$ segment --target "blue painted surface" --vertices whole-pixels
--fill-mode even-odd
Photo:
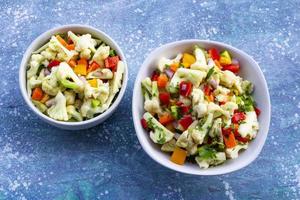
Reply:
[[[48,2],[39,0],[23,1],[19,0],[13,1],[3,0],[0,5],[0,86],[0,199],[217,199],[300,199],[300,193],[300,85],[300,63],[299,59],[300,49],[300,17],[299,13],[300,1],[287,0],[281,1],[241,0],[234,3],[228,0],[220,1],[149,1],[145,0],[131,1],[120,0],[114,1],[54,1]],[[162,44],[188,38],[210,39],[232,44],[253,56],[259,63],[266,77],[270,90],[272,105],[272,121],[268,138],[263,150],[258,159],[249,166],[239,171],[226,175],[209,177],[193,176],[176,173],[157,164],[147,156],[138,143],[131,119],[131,94],[137,71],[149,52]],[[18,86],[18,70],[22,55],[31,41],[43,32],[53,27],[70,23],[78,23],[91,25],[104,31],[113,37],[120,45],[126,55],[130,72],[129,83],[125,96],[117,110],[106,122],[94,128],[85,131],[71,132],[56,129],[39,120],[27,107],[20,94]]]

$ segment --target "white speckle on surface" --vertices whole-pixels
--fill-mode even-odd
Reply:
[[[228,182],[224,181],[223,182],[225,190],[225,195],[228,196],[229,200],[236,200],[234,197],[234,192],[231,188],[230,184]]]

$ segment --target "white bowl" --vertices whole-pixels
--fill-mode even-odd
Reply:
[[[167,44],[160,47],[153,51],[147,58],[141,66],[135,82],[132,100],[132,112],[135,130],[140,143],[143,148],[150,157],[162,165],[176,171],[189,174],[200,175],[217,175],[232,172],[242,168],[248,165],[257,158],[262,149],[267,137],[270,121],[270,114],[271,110],[270,105],[270,99],[267,84],[263,74],[257,63],[248,55],[244,52],[224,43],[200,40],[184,40]],[[254,96],[257,105],[262,111],[259,117],[259,122],[260,128],[256,138],[249,144],[249,148],[245,151],[239,154],[239,158],[226,161],[224,164],[206,169],[200,169],[197,164],[186,163],[182,166],[174,163],[170,161],[170,155],[161,151],[158,145],[154,144],[151,140],[148,133],[142,128],[140,121],[144,113],[143,102],[143,98],[141,88],[141,81],[152,74],[153,70],[156,69],[158,61],[161,57],[173,58],[179,53],[191,51],[196,44],[206,49],[214,47],[220,50],[228,49],[233,57],[239,60],[241,66],[240,75],[244,78],[253,82],[255,87]]]
[[[48,123],[61,129],[74,130],[86,129],[94,126],[102,122],[108,118],[115,110],[119,104],[125,92],[126,87],[128,79],[128,71],[125,57],[121,49],[113,39],[103,32],[97,29],[90,26],[73,24],[71,25],[66,25],[54,28],[45,32],[35,39],[30,45],[27,49],[24,55],[20,66],[19,75],[19,84],[23,98],[27,104],[33,111],[36,114],[43,120]],[[32,53],[33,52],[38,49],[44,44],[49,41],[52,35],[59,33],[64,33],[68,31],[72,31],[75,33],[85,34],[86,33],[90,33],[93,37],[101,39],[103,41],[115,50],[120,57],[123,62],[124,62],[125,70],[123,75],[122,86],[117,96],[109,108],[103,113],[91,119],[85,121],[79,122],[68,122],[58,121],[51,118],[40,112],[33,104],[27,94],[26,85],[26,69],[30,58]]]

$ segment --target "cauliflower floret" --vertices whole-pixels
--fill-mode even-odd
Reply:
[[[88,74],[86,77],[88,79],[112,79],[113,77],[113,73],[110,69],[104,68],[98,68],[98,69],[89,73]]]
[[[195,159],[200,168],[205,169],[206,169],[211,165],[217,165],[223,163],[225,160],[226,162],[226,156],[224,152],[216,152],[218,153],[214,153],[214,156],[209,158],[202,158],[201,156],[197,156]]]
[[[238,131],[243,138],[247,137],[247,135],[250,139],[255,138],[259,128],[259,125],[257,120],[257,116],[255,112],[256,111],[249,111],[251,112],[246,112],[246,119],[245,119],[243,124],[242,122],[239,126]]]
[[[32,90],[32,89],[41,85],[42,83],[42,81],[37,79],[37,78],[36,76],[32,76],[28,81],[27,79],[27,93],[30,98]]]
[[[182,81],[188,81],[192,83],[195,87],[199,87],[200,84],[205,77],[206,76],[206,72],[204,72],[197,70],[183,68],[179,68],[173,76],[170,82],[170,85],[175,87]]]
[[[146,120],[147,124],[153,131],[150,132],[150,137],[154,143],[163,144],[170,141],[174,137],[174,133],[173,133],[162,125],[159,121],[158,121],[148,112],[146,112],[143,116],[144,119]]]
[[[192,104],[195,105],[204,101],[204,94],[202,90],[197,88],[194,88],[192,92]]]
[[[78,121],[82,121],[83,119],[80,113],[76,111],[75,107],[72,105],[68,105],[66,109],[67,109],[68,117],[70,119],[72,118]]]
[[[101,103],[101,105],[105,103],[109,96],[109,84],[107,83],[103,83],[101,80],[97,79],[97,87],[91,87],[89,83],[85,84],[84,92],[85,98],[90,98],[99,99]]]
[[[223,105],[221,105],[221,107],[224,111],[228,111],[230,116],[231,116],[233,115],[235,110],[238,109],[238,105],[236,103],[232,102],[227,102]]]
[[[149,91],[145,91],[144,94],[145,101],[144,102],[144,109],[149,112],[153,114],[157,113],[161,113],[160,103],[159,101],[158,94],[158,90],[157,83],[158,82],[155,81],[151,82],[151,90],[149,94]],[[145,83],[143,86],[145,87]]]
[[[248,148],[248,144],[240,145],[240,144],[232,148],[229,148],[225,150],[226,152],[227,157],[232,158],[230,159],[234,159],[238,157],[238,152],[242,149],[246,149]]]
[[[215,138],[216,137],[219,142],[223,143],[223,138],[222,131],[221,127],[222,129],[222,119],[220,118],[218,118],[214,120],[212,127],[209,132],[209,136],[212,138]]]
[[[214,118],[218,117],[222,115],[223,115],[227,118],[229,118],[230,117],[229,112],[224,110],[218,105],[214,103],[210,102],[207,107],[208,113],[213,113]]]
[[[165,152],[173,152],[175,149],[176,145],[176,141],[177,140],[173,139],[168,142],[162,145],[161,150]]]
[[[230,71],[226,70],[222,72],[221,75],[220,83],[225,86],[229,88],[232,88],[234,84],[238,81],[238,77],[233,73]]]
[[[66,104],[66,99],[63,94],[59,91],[56,96],[55,99],[55,104],[53,105],[47,110],[47,114],[52,118],[58,120],[64,121],[68,121],[69,118],[67,113]]]
[[[56,74],[57,78],[64,87],[72,89],[76,91],[81,91],[84,89],[84,85],[83,81],[79,79],[79,78],[74,72],[72,68],[65,62],[61,62],[57,68],[58,68]]]
[[[96,51],[92,59],[94,61],[100,65],[101,66],[105,65],[104,64],[104,60],[109,56],[110,47],[109,46],[101,45]]]
[[[68,61],[75,56],[79,54],[76,51],[72,50],[71,51],[64,47],[58,40],[55,36],[52,36],[49,43],[49,48],[52,52],[53,51],[57,52],[57,58],[60,60],[64,61]]]
[[[44,104],[39,101],[32,100],[32,101],[36,108],[37,107],[43,114],[47,109],[47,108]]]
[[[42,90],[48,94],[53,96],[57,95],[57,94],[60,89],[58,82],[58,80],[56,76],[57,67],[53,67],[50,75],[47,76],[43,79],[42,84]]]
[[[206,115],[207,113],[208,108],[207,110],[207,104],[205,103],[200,103],[196,105],[195,105],[193,109],[195,113],[196,113],[198,118],[200,118]]]
[[[210,112],[207,116],[207,118],[203,118],[202,121],[201,119],[195,128],[191,130],[191,135],[193,139],[196,144],[202,144],[206,135],[211,127],[213,122],[213,114],[211,113]]]
[[[68,30],[68,35],[74,43],[75,45],[75,50],[79,52],[80,52],[80,57],[89,59],[91,57],[91,53],[95,53],[96,50],[95,47],[97,43],[94,39],[93,40],[90,34],[86,34],[79,36],[75,35],[73,32],[69,31]]]
[[[45,50],[41,52],[42,57],[43,56],[48,60],[53,60],[57,57],[56,56],[57,53],[50,48],[46,48]]]
[[[36,75],[40,66],[45,59],[44,56],[43,56],[39,54],[33,54],[31,57],[31,59],[29,63],[29,68],[27,72],[27,77],[28,79],[31,78],[31,77]]]
[[[64,95],[66,99],[66,104],[69,105],[73,105],[75,103],[75,99],[76,95],[75,92],[74,92],[70,90],[66,90],[65,92],[64,90]]]
[[[210,67],[207,64],[207,63],[204,51],[199,47],[197,46],[195,46],[194,50],[194,54],[196,58],[196,62],[191,65],[191,69],[200,70],[206,72],[208,71]]]
[[[174,63],[179,63],[181,59],[183,56],[182,54],[178,54],[174,59],[169,59],[164,57],[160,58],[159,62],[158,63],[158,69],[162,72],[163,72],[166,66],[166,65],[170,65]]]

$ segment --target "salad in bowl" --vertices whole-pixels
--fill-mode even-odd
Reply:
[[[124,80],[125,65],[115,49],[98,38],[94,38],[91,34],[87,33],[81,34],[66,30],[64,34],[53,34],[49,40],[41,47],[31,54],[26,72],[26,82],[27,96],[39,111],[54,120],[65,122],[79,122],[91,119],[104,112],[109,108],[118,94]]]
[[[205,169],[225,163],[228,160],[237,158],[242,150],[246,150],[248,146],[256,137],[259,130],[259,124],[258,119],[260,112],[252,95],[254,88],[254,84],[250,81],[242,78],[239,74],[240,68],[246,67],[241,65],[237,59],[232,56],[230,50],[224,48],[219,52],[217,48],[212,47],[205,49],[195,45],[192,51],[185,51],[178,53],[174,58],[166,57],[162,57],[158,58],[157,66],[150,76],[145,78],[141,82],[141,88],[144,101],[143,103],[144,113],[141,120],[142,127],[147,131],[152,142],[159,146],[160,150],[170,155],[170,160],[178,165],[182,165],[186,162],[191,163],[197,163],[200,168]]]

